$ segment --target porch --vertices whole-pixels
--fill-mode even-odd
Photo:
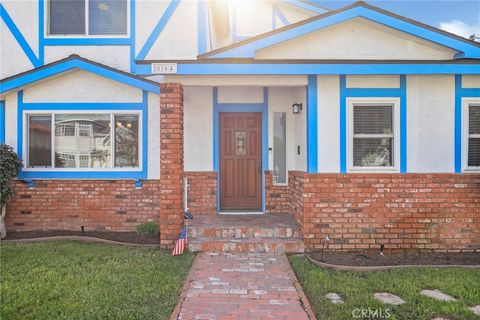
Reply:
[[[300,226],[290,214],[285,213],[283,214],[277,214],[223,215],[225,214],[213,215],[195,216],[193,220],[188,220],[188,246],[191,251],[196,252],[203,251],[226,252],[286,252],[291,253],[304,251],[303,237]]]

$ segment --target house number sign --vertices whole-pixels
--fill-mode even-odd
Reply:
[[[151,66],[151,73],[154,74],[176,74],[177,72],[177,64],[175,63],[152,63]]]

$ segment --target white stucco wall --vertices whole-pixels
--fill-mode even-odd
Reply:
[[[218,88],[218,103],[263,103],[263,87],[229,87],[225,86]]]
[[[317,76],[318,128],[318,172],[339,172],[340,168],[340,109],[339,86],[339,76]]]
[[[186,86],[184,89],[184,165],[185,171],[213,171],[213,108],[212,87],[200,87]]]
[[[346,87],[349,88],[400,88],[400,76],[398,75],[347,75],[346,78]]]
[[[160,96],[149,92],[148,97],[148,157],[147,161],[148,167],[148,179],[159,179],[160,177],[160,111]]]
[[[455,95],[453,75],[442,75],[440,76],[407,76],[407,160],[408,172],[454,172],[454,99]]]
[[[20,72],[29,70],[34,68],[33,64],[30,61],[26,55],[22,50],[20,46],[8,29],[2,19],[0,19],[0,44],[1,42],[0,51],[0,79],[10,76],[14,75]]]
[[[356,18],[294,39],[260,50],[256,54],[256,59],[373,59],[423,60],[427,59],[436,60],[451,59],[456,51],[421,39],[361,18]]]
[[[5,143],[13,147],[16,152],[17,150],[17,140],[18,142],[17,136],[18,132],[17,125],[17,92],[12,92],[7,94],[5,98]]]
[[[75,70],[64,73],[59,76],[49,78],[28,87],[24,90],[24,102],[142,102],[142,90],[82,70]]]
[[[197,38],[197,5],[196,1],[181,1],[172,15],[169,21],[160,34],[145,59],[195,59],[198,53]],[[138,46],[137,53],[143,45],[143,43]]]
[[[230,86],[258,86],[262,87],[267,86],[306,86],[308,81],[306,75],[164,75],[164,81],[167,82],[180,83],[186,86],[196,85],[197,86],[223,86],[227,84]]]
[[[463,75],[462,78],[462,87],[465,88],[480,88],[480,75]]]
[[[306,88],[302,88],[294,91],[293,96],[294,101],[298,103],[302,103],[303,109],[299,114],[295,115],[294,120],[294,141],[295,163],[294,170],[302,171],[306,171],[307,167],[307,146],[306,142],[307,138],[306,131],[306,111],[307,105],[306,92]],[[300,148],[300,155],[298,155],[297,150],[298,145]]]

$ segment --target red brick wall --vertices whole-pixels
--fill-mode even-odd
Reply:
[[[195,215],[216,215],[217,197],[217,172],[195,172],[191,171],[189,172],[185,172],[184,176],[188,179],[189,186],[188,193],[188,206],[191,213]]]
[[[290,203],[290,213],[293,214],[296,220],[300,225],[303,230],[303,213],[304,209],[303,192],[303,185],[304,173],[297,171],[289,171],[289,181]]]
[[[266,213],[290,213],[290,200],[289,185],[273,185],[273,171],[265,171],[265,205]]]
[[[323,238],[327,235],[331,238],[330,249],[345,250],[378,250],[381,243],[385,243],[385,249],[393,251],[424,250],[444,251],[449,250],[480,250],[480,175],[468,174],[319,174],[291,173],[296,176],[302,176],[303,183],[295,186],[303,191],[303,213],[295,213],[299,216],[303,214],[303,229],[306,246],[310,249],[320,249]],[[293,189],[292,193],[302,191]],[[295,210],[302,210],[298,205]]]
[[[161,84],[160,107],[160,183],[160,243],[162,247],[171,248],[178,237],[183,226],[183,187],[184,131],[183,87],[179,84]]]
[[[86,231],[100,230],[123,231],[134,231],[137,225],[149,221],[159,222],[159,201],[157,195],[159,191],[158,180],[144,181],[142,189],[135,189],[133,180],[37,180],[34,189],[28,189],[25,183],[18,181],[14,182],[15,194],[9,203],[7,208],[6,223],[8,231],[53,230],[73,230],[80,231],[83,225]]]

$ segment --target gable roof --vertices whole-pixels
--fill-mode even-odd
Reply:
[[[105,65],[92,61],[77,55],[71,55],[68,57],[16,75],[5,78],[0,81],[0,93],[4,93],[11,90],[16,89],[67,71],[77,69],[93,73],[119,82],[134,87],[150,92],[160,94],[160,88],[158,83]]]
[[[368,4],[362,1],[361,0],[342,8],[324,13],[302,21],[256,36],[244,40],[206,53],[198,56],[198,59],[215,58],[253,58],[256,51],[309,33],[318,30],[358,17],[364,18],[413,35],[420,38],[454,49],[460,53],[456,55],[456,58],[480,58],[480,43],[476,42],[419,22],[382,9]]]

